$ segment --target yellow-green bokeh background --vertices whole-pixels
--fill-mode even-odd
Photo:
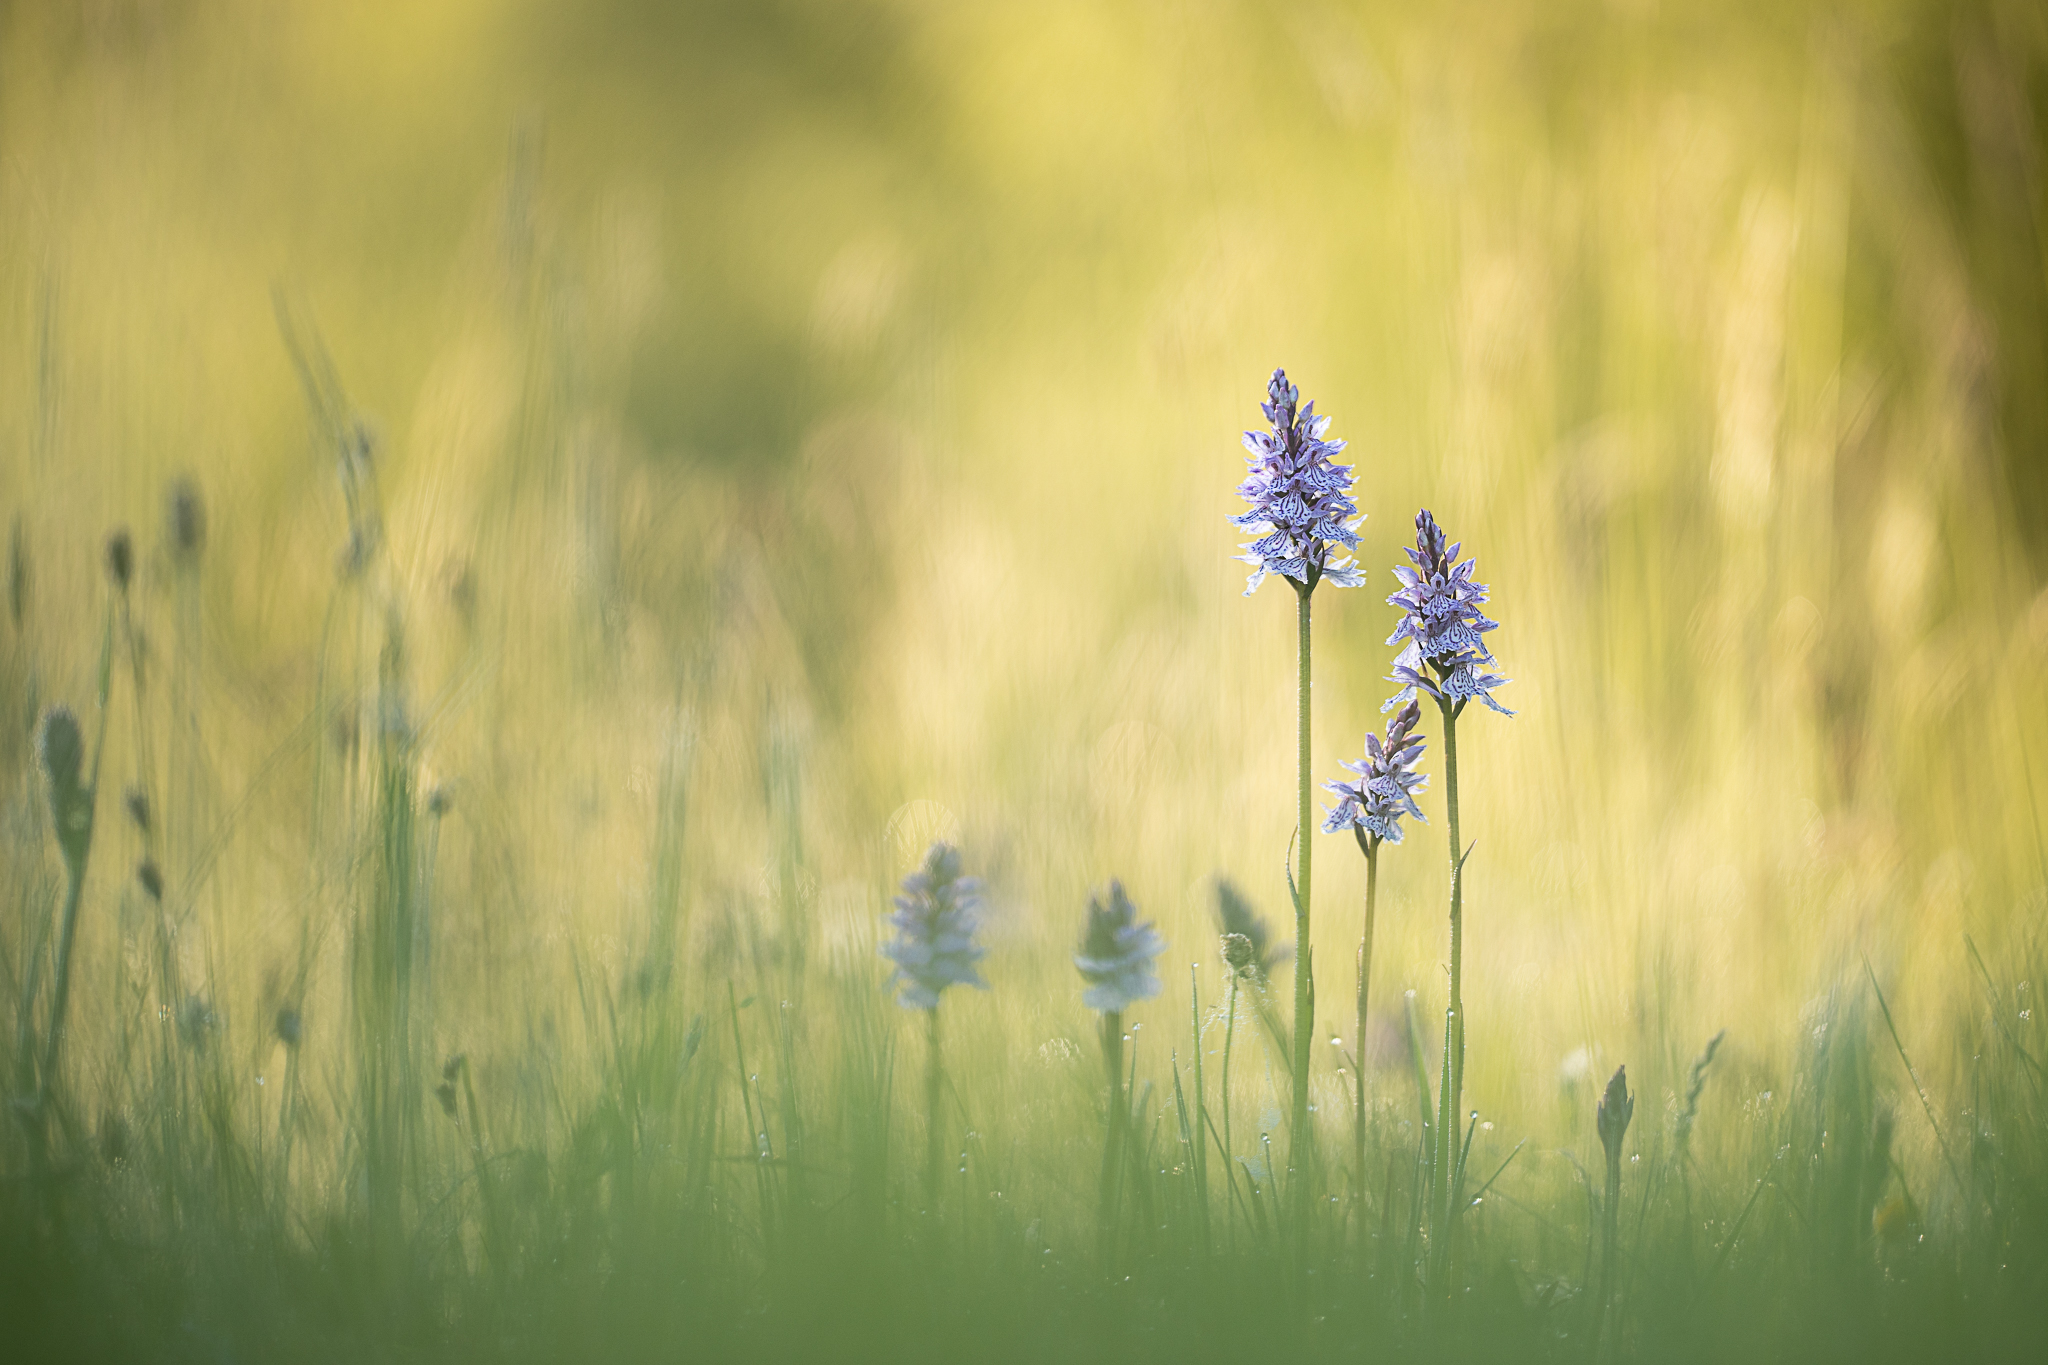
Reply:
[[[23,627],[8,634],[10,816],[33,837],[27,705],[91,698],[106,529],[126,522],[143,547],[138,609],[167,672],[174,613],[162,533],[165,486],[190,474],[206,498],[197,824],[229,831],[189,908],[186,968],[264,1069],[266,1021],[308,922],[337,965],[349,882],[310,873],[308,754],[327,741],[319,670],[347,522],[329,433],[310,417],[278,317],[326,347],[350,406],[374,427],[389,552],[327,658],[332,701],[368,706],[387,620],[400,621],[424,782],[454,793],[437,870],[437,1051],[506,1057],[576,1007],[571,958],[623,978],[646,936],[663,772],[687,775],[683,953],[716,962],[788,931],[768,909],[790,832],[769,778],[798,773],[802,929],[815,970],[874,979],[879,890],[942,832],[990,879],[992,993],[947,1002],[963,1057],[985,1064],[986,1121],[1029,1096],[1042,1043],[1087,1028],[1067,958],[1087,889],[1117,874],[1173,941],[1156,1027],[1184,1025],[1187,963],[1214,964],[1209,877],[1226,871],[1277,918],[1293,807],[1293,601],[1277,583],[1247,601],[1227,517],[1267,373],[1284,363],[1357,459],[1368,587],[1317,594],[1316,766],[1326,779],[1381,718],[1392,564],[1418,505],[1431,506],[1491,581],[1513,721],[1468,712],[1463,748],[1474,1103],[1526,1126],[1551,1122],[1564,1057],[1676,1066],[1718,1027],[1759,1089],[1796,1053],[1811,1002],[1875,969],[1935,1075],[1974,987],[1962,935],[1996,955],[2040,927],[2048,730],[2041,95],[2048,30],[2030,5],[990,3],[206,4],[100,0],[0,10],[0,505],[30,570]],[[1436,791],[1424,826],[1384,860],[1378,998],[1440,999],[1446,859]],[[1363,860],[1320,838],[1314,894],[1324,1014],[1345,1037]],[[83,930],[88,1016],[117,999],[116,904],[136,837],[110,820]],[[308,1004],[309,1040],[343,1041],[334,964]],[[126,782],[134,747],[116,724],[109,771]]]

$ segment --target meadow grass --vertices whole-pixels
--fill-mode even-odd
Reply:
[[[789,4],[543,14],[489,4],[425,14],[22,6],[0,13],[0,144],[11,185],[0,248],[0,513],[9,534],[0,651],[0,1334],[22,1358],[260,1359],[854,1358],[2033,1359],[2048,1287],[2048,1041],[2040,1034],[2048,636],[2039,473],[2041,269],[2030,204],[2043,38],[2025,7],[1502,6],[1487,16],[1383,6]],[[1434,507],[1486,559],[1518,718],[1434,732],[1421,840],[1322,858],[1305,788],[1382,724],[1393,566],[1416,506]],[[1238,601],[1225,518],[1259,379],[1283,360],[1351,440],[1367,592],[1321,594],[1309,678],[1306,611]],[[880,947],[892,896],[941,841],[980,882],[984,991],[953,991],[924,1019],[892,1000]],[[1098,1015],[1073,964],[1090,897],[1116,877],[1165,939],[1156,995]],[[1307,928],[1292,958],[1253,930],[1258,913]]]
[[[1872,966],[1861,961],[1807,1012],[1790,1066],[1716,1064],[1725,1034],[1691,1044],[1638,1030],[1637,1086],[1667,1097],[1640,1117],[1620,1070],[1585,1123],[1596,1076],[1569,1058],[1559,1075],[1574,1123],[1540,1159],[1509,1115],[1450,1128],[1454,1167],[1437,1177],[1450,1107],[1433,1091],[1412,990],[1402,1044],[1377,1061],[1364,1039],[1345,1058],[1377,1072],[1363,1108],[1317,1110],[1310,1171],[1281,1131],[1293,1041],[1270,996],[1271,944],[1236,890],[1215,888],[1219,955],[1190,965],[1184,1012],[1156,995],[1148,940],[1118,886],[1096,910],[1131,939],[1087,937],[1080,962],[1099,983],[1105,1086],[1090,1083],[1084,1014],[1004,1075],[985,1073],[986,1021],[942,1068],[935,1007],[919,1040],[866,955],[821,958],[730,920],[720,949],[657,912],[615,965],[570,954],[573,1012],[536,1018],[521,1046],[440,1055],[459,996],[435,997],[431,962],[463,941],[433,928],[437,855],[459,797],[425,793],[404,693],[399,622],[386,618],[362,725],[292,750],[343,812],[336,942],[308,929],[281,1004],[237,1030],[180,949],[196,896],[175,870],[88,881],[103,750],[114,710],[130,710],[138,735],[169,727],[140,671],[95,699],[93,760],[70,712],[48,711],[31,776],[48,817],[17,867],[62,867],[25,880],[6,964],[14,1011],[5,1280],[17,1342],[30,1350],[151,1358],[556,1358],[564,1354],[1206,1359],[1241,1353],[1566,1359],[2020,1358],[2037,1344],[2048,1148],[2029,949],[1991,964],[1965,944],[1978,991],[1948,1020],[1966,1094],[1931,1094]],[[102,922],[114,983],[82,1030],[65,1013],[81,908]],[[947,919],[960,857],[938,847],[898,904],[906,943]],[[781,927],[808,936],[814,907],[800,831],[782,829]],[[959,967],[896,951],[906,986],[974,979],[971,937],[951,939]],[[119,809],[148,846],[176,801],[138,787]],[[685,903],[673,823],[656,834],[654,889]],[[674,822],[692,794],[688,747],[663,771],[657,809]],[[924,1051],[924,1103],[897,1091],[904,1048]],[[305,1026],[325,975],[332,1025]],[[1438,1071],[1458,1063],[1448,1023]]]

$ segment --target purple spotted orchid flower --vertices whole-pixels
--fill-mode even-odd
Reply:
[[[1429,778],[1415,769],[1424,749],[1423,736],[1415,731],[1421,716],[1419,702],[1411,699],[1388,723],[1384,739],[1378,734],[1367,735],[1365,758],[1361,762],[1341,761],[1339,765],[1356,776],[1354,782],[1331,781],[1324,788],[1340,799],[1334,808],[1327,808],[1326,834],[1354,828],[1361,842],[1401,843],[1403,815],[1424,819],[1412,796],[1426,787]]]
[[[1386,600],[1406,612],[1387,644],[1405,644],[1388,679],[1400,688],[1383,706],[1382,711],[1413,701],[1423,691],[1442,703],[1460,707],[1475,696],[1496,713],[1514,715],[1491,696],[1493,689],[1511,681],[1490,671],[1496,662],[1483,637],[1498,626],[1481,610],[1488,597],[1488,586],[1473,579],[1476,560],[1458,561],[1461,543],[1446,544],[1446,535],[1426,508],[1416,515],[1416,546],[1405,550],[1415,567],[1397,566],[1393,569],[1402,586]]]
[[[1282,576],[1308,592],[1323,580],[1342,587],[1362,586],[1365,572],[1349,557],[1332,549],[1355,550],[1362,518],[1349,494],[1353,480],[1350,466],[1333,464],[1331,457],[1344,449],[1344,441],[1323,439],[1330,419],[1314,412],[1313,402],[1298,408],[1299,392],[1282,370],[1275,369],[1262,411],[1271,425],[1270,432],[1246,432],[1243,438],[1251,473],[1236,491],[1251,505],[1248,511],[1230,519],[1233,525],[1258,537],[1240,547],[1247,552],[1235,558],[1254,567],[1245,594],[1252,595],[1270,573]]]
[[[921,867],[902,880],[903,895],[894,898],[895,912],[888,918],[897,935],[879,951],[897,965],[890,982],[899,989],[899,1003],[906,1009],[936,1009],[942,991],[953,984],[988,989],[975,964],[986,954],[975,942],[979,882],[963,875],[959,851],[943,841],[932,845]]]
[[[1117,1012],[1160,993],[1161,983],[1156,974],[1155,960],[1167,946],[1151,923],[1137,920],[1137,910],[1119,881],[1111,880],[1106,898],[1091,897],[1088,908],[1086,930],[1074,963],[1088,986],[1082,999],[1089,1008],[1105,1012]]]

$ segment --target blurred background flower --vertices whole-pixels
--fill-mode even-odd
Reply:
[[[1097,1011],[1114,1014],[1161,993],[1155,961],[1167,946],[1150,922],[1139,922],[1135,906],[1119,881],[1112,880],[1105,894],[1090,897],[1083,941],[1073,960],[1088,986],[1082,1003]]]
[[[933,843],[919,869],[905,877],[889,922],[897,935],[881,947],[882,954],[897,965],[890,979],[904,1008],[936,1009],[943,989],[958,984],[988,989],[976,965],[986,952],[975,943],[978,883],[963,875],[959,850],[943,843]]]

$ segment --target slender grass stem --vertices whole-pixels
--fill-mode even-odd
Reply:
[[[771,1157],[765,1126],[766,1122],[765,1106],[757,1119],[738,1012],[735,987],[728,979],[728,1006],[735,1046],[735,1055],[739,1070],[739,1084],[748,1130],[748,1144],[755,1171],[764,1240],[773,1223],[771,1215],[771,1194],[766,1166]]]
[[[1308,1087],[1314,1020],[1311,937],[1311,872],[1312,866],[1311,781],[1311,586],[1297,588],[1297,825],[1298,869],[1295,886],[1296,950],[1294,980],[1294,1026],[1291,1064],[1293,1087],[1290,1133],[1290,1180],[1294,1195],[1293,1206],[1298,1244],[1305,1248],[1311,1181],[1307,1179],[1312,1149],[1309,1121]]]
[[[109,707],[114,614],[110,603],[104,626],[98,677],[98,720],[92,755],[92,768],[82,792],[81,828],[74,832],[75,844],[65,841],[66,893],[61,917],[51,1006],[38,1078],[38,1098],[45,1100],[56,1084],[56,1069],[68,1008],[77,920],[93,834],[101,761],[104,755]],[[70,812],[57,812],[59,818],[70,818]],[[65,831],[58,831],[62,841]]]
[[[1944,1133],[1936,1117],[1927,1091],[1905,1050],[1883,992],[1866,957],[1864,961],[1867,976],[1876,995],[1885,1024],[1908,1075],[1913,1084],[1945,1164],[1960,1190],[1966,1190],[1971,1187],[1965,1184],[1951,1152]]]
[[[1355,1115],[1354,1154],[1359,1190],[1362,1197],[1365,1177],[1367,1114],[1365,1064],[1371,961],[1375,927],[1378,839],[1361,831],[1356,834],[1366,855],[1367,873],[1363,922],[1357,967],[1356,1030],[1354,1045]],[[1364,1225],[1361,1217],[1360,1230],[1363,1237]]]
[[[1612,1352],[1609,1319],[1611,1312],[1618,1246],[1618,1224],[1621,1171],[1620,1151],[1618,1145],[1607,1154],[1602,1214],[1602,1257],[1596,1328],[1597,1358],[1606,1359]]]
[[[1202,1026],[1197,968],[1190,964],[1193,1079],[1195,1089],[1193,1167],[1199,1210],[1199,1221],[1205,1253],[1210,1248],[1211,1236],[1209,1203],[1207,1145],[1203,1135],[1206,1124],[1206,1108],[1202,1060]]]
[[[1233,969],[1230,974],[1220,1093],[1220,1101],[1222,1108],[1222,1132],[1220,1137],[1226,1171],[1235,1194],[1235,1159],[1231,1127],[1231,1068],[1239,982],[1238,973]],[[1233,1205],[1230,1225],[1231,1249],[1234,1253],[1235,1209]]]

